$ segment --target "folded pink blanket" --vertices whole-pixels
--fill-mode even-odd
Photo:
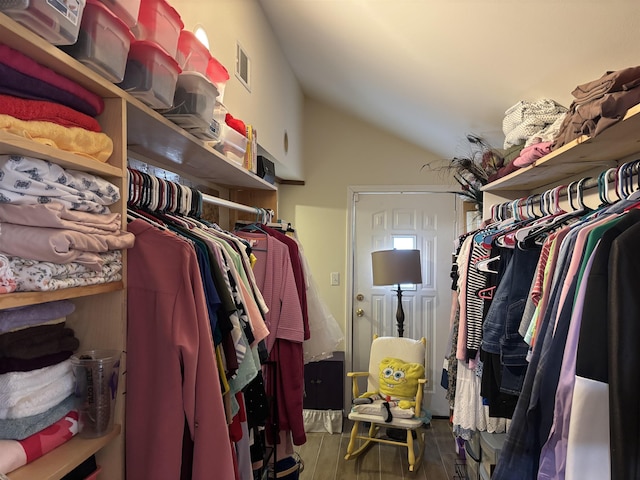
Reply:
[[[8,255],[47,262],[62,263],[77,262],[87,266],[97,271],[101,270],[102,262],[98,253],[129,248],[133,246],[135,238],[131,232],[119,231],[107,234],[88,234],[74,230],[20,225],[8,223],[0,223],[0,252]]]
[[[115,234],[121,230],[121,215],[117,213],[111,213],[101,214],[76,210],[71,210],[59,203],[52,202],[26,205],[0,204],[0,224],[7,223],[29,226],[73,230],[90,234]]]
[[[26,121],[35,120],[52,122],[65,127],[79,127],[94,132],[101,132],[101,127],[96,119],[59,103],[50,101],[25,99],[13,96],[0,94],[0,114],[5,114]]]
[[[42,65],[20,52],[4,44],[0,44],[0,62],[26,75],[39,79],[68,92],[80,98],[90,105],[95,112],[96,116],[102,113],[104,109],[104,103],[102,98],[98,95],[86,89],[76,82],[55,72],[49,68]]]

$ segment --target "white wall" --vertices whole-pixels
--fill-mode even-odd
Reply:
[[[306,99],[304,106],[304,133],[302,154],[305,164],[305,186],[280,185],[279,190],[279,213],[281,218],[292,223],[296,229],[322,297],[344,332],[346,321],[347,228],[348,185],[435,185],[445,183],[444,176],[422,169],[424,164],[437,159],[434,154],[336,109],[311,99]],[[340,272],[341,286],[330,286],[330,272]]]
[[[276,174],[282,178],[304,180],[305,186],[280,185],[279,190],[279,216],[295,226],[322,297],[341,326],[345,328],[347,253],[347,186],[352,185],[432,185],[445,183],[444,176],[421,169],[423,165],[437,159],[434,154],[347,114],[312,99],[305,98],[286,60],[283,55],[259,5],[255,0],[171,0],[170,4],[178,10],[187,29],[192,30],[198,23],[205,27],[209,37],[211,53],[229,70],[231,77],[225,90],[224,103],[233,115],[257,127],[259,143],[277,160]],[[235,77],[236,40],[240,42],[252,59],[253,90],[249,93]],[[330,272],[339,272],[342,280],[339,287],[329,286]],[[283,135],[286,128],[289,136],[289,153],[284,154]]]
[[[295,77],[281,50],[261,8],[256,0],[169,0],[170,4],[179,12],[187,30],[193,30],[196,25],[202,25],[208,34],[211,54],[227,68],[231,77],[225,88],[224,103],[233,116],[255,126],[258,130],[258,142],[277,162],[276,173],[284,178],[300,180],[304,178],[301,150],[303,95]],[[251,93],[247,90],[235,75],[236,47],[238,41],[251,60]],[[283,140],[285,129],[288,133],[289,143],[288,153],[284,150]]]

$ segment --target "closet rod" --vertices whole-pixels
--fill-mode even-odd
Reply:
[[[246,212],[252,213],[259,214],[263,213],[261,208],[253,207],[223,199],[206,194],[202,193],[202,198],[203,202],[225,207]]]
[[[640,173],[640,161],[627,162],[630,168],[621,172],[618,169],[612,168],[602,171],[600,175],[606,174],[605,180],[607,184],[612,183],[615,189],[615,184],[618,179],[617,176],[621,174],[626,178],[632,177]],[[581,187],[584,190],[595,188],[600,186],[598,175],[597,177],[587,177],[582,179],[583,181]],[[567,195],[568,185],[564,185],[559,191],[559,195]],[[638,182],[640,188],[640,179]],[[542,194],[536,194],[538,197]]]

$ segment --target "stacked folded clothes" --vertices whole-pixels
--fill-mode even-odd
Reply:
[[[44,160],[18,155],[0,155],[0,203],[23,204],[49,203],[54,202],[62,204],[70,209],[98,213],[109,213],[108,206],[121,199],[119,189],[111,183],[99,177],[88,173],[70,169],[65,169],[56,164]]]
[[[19,257],[9,257],[8,261],[16,287],[16,291],[51,291],[69,288],[101,284],[122,280],[122,253],[118,251],[111,251],[99,255],[102,266],[97,271],[75,262],[60,264],[23,259]]]
[[[503,131],[505,135],[504,148],[503,152],[497,151],[503,159],[502,165],[495,174],[491,175],[488,180],[492,182],[509,174],[531,163],[544,155],[539,155],[555,138],[568,109],[551,99],[543,98],[533,102],[521,101],[506,110],[503,122]]]
[[[135,236],[122,230],[121,214],[110,212],[109,206],[120,199],[119,188],[104,179],[88,173],[67,169],[43,160],[17,155],[0,155],[0,292],[7,293],[14,291],[45,291],[117,281],[121,279],[122,257],[120,250],[132,247]]]
[[[106,163],[113,151],[113,141],[101,129],[94,117],[102,113],[105,107],[102,98],[73,81],[39,64],[22,53],[0,43],[0,130],[25,137],[35,141]]]
[[[71,439],[78,433],[78,412],[75,410],[71,410],[62,418],[48,427],[22,440],[0,440],[0,473],[8,473],[20,467],[37,459]]]
[[[78,431],[74,389],[74,380],[70,357],[78,347],[79,343],[72,330],[65,326],[65,316],[73,312],[75,307],[69,300],[62,300],[43,304],[0,310],[0,473],[4,474],[36,459],[70,439]]]
[[[543,98],[533,102],[521,101],[506,110],[503,122],[503,132],[505,136],[504,147],[506,149],[518,144],[523,143],[527,146],[532,143],[536,143],[542,139],[548,139],[549,134],[547,130],[567,112],[567,108],[559,104],[551,99]]]
[[[555,150],[577,138],[583,135],[594,137],[623,118],[628,109],[640,102],[640,65],[606,73],[598,79],[577,86],[572,93],[574,99],[554,141],[552,148]]]

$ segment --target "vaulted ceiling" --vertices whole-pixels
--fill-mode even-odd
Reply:
[[[496,148],[503,145],[502,122],[505,110],[520,100],[533,101],[540,98],[551,98],[568,107],[572,99],[571,92],[576,85],[598,78],[606,72],[640,64],[640,2],[636,0],[535,0],[259,0],[262,7],[305,94],[351,113],[446,158],[468,153],[467,134],[478,135]]]

